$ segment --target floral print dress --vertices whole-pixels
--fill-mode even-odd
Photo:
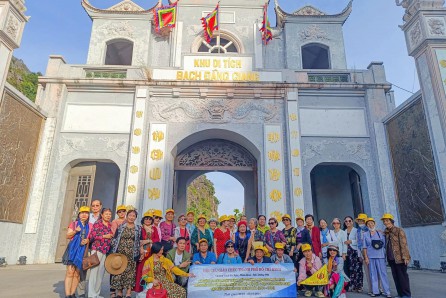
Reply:
[[[166,272],[166,271],[161,262],[157,261],[159,262],[154,262],[154,270],[153,268],[155,278],[158,279],[162,286],[168,293],[168,297],[171,298],[185,298],[187,297],[186,293],[186,289],[168,280],[166,274],[171,274],[170,272]]]
[[[134,250],[135,227],[129,228],[130,227],[125,227],[118,245],[117,252],[122,254],[126,256],[128,260],[128,264],[125,270],[122,274],[114,275],[112,276],[111,285],[113,288],[118,289],[133,288],[135,284],[136,267],[136,263],[133,256],[134,254]]]

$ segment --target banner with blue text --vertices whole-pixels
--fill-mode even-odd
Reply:
[[[188,297],[200,298],[223,297],[296,297],[296,282],[293,264],[231,264],[227,265],[193,265],[189,271],[197,276],[193,278],[189,278],[188,287]]]

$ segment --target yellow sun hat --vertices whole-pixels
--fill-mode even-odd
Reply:
[[[175,213],[174,209],[170,209],[172,208],[168,209],[167,209],[165,213],[166,215],[170,212],[174,214],[175,214]]]
[[[311,245],[306,243],[302,245],[301,248],[302,252],[304,252],[312,249]]]
[[[116,212],[118,213],[118,212],[122,210],[127,211],[127,209],[125,205],[119,205],[117,208]]]
[[[275,243],[275,247],[276,249],[280,249],[284,250],[285,249],[285,245],[283,243],[279,242],[277,243]]]
[[[205,215],[204,214],[200,214],[197,219],[197,223],[200,219],[205,219],[206,223],[207,221],[207,219]]]
[[[228,221],[229,220],[227,216],[225,215],[223,215],[219,217],[219,221],[220,223],[226,221]]]
[[[361,213],[359,214],[358,215],[358,216],[355,220],[355,221],[362,220],[364,221],[367,220],[368,217],[367,214]]]
[[[143,214],[143,218],[146,217],[153,217],[153,211],[154,210],[150,209]]]
[[[282,222],[285,218],[290,220],[291,222],[291,216],[288,214],[284,214],[282,217]]]
[[[234,215],[231,215],[227,216],[229,221],[231,219],[236,220],[236,217]]]
[[[153,216],[157,216],[158,217],[163,218],[162,211],[160,210],[154,210],[153,212]]]
[[[394,216],[392,214],[386,213],[382,216],[381,220],[387,219],[394,220]]]
[[[86,206],[82,206],[79,208],[79,212],[77,213],[80,213],[85,212],[90,213],[90,207]]]
[[[192,211],[188,211],[186,214],[187,217],[189,214],[193,214],[191,215],[195,216],[195,213]]]
[[[269,252],[267,248],[263,245],[258,245],[254,247],[254,251],[261,250],[265,253],[263,254],[268,254]]]
[[[367,222],[372,221],[375,223],[376,223],[374,218],[370,217],[371,218],[366,218],[368,219],[364,222],[367,224]]]

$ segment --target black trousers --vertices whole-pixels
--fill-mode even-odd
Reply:
[[[391,268],[391,270],[395,285],[397,290],[398,296],[403,297],[411,297],[410,285],[409,281],[409,277],[407,273],[407,267],[404,263],[402,264],[396,264],[395,261],[388,261]]]

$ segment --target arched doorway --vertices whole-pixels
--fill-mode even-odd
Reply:
[[[311,172],[311,184],[313,207],[314,214],[317,219],[325,218],[330,225],[332,219],[335,217],[343,218],[348,215],[353,216],[364,211],[363,199],[364,177],[361,177],[362,172],[348,164],[318,164]]]
[[[59,231],[58,245],[57,245],[55,261],[59,263],[68,244],[66,237],[67,228],[70,222],[74,220],[77,216],[78,211],[81,206],[90,206],[92,199],[100,199],[104,208],[116,209],[116,200],[118,191],[120,172],[119,168],[114,162],[98,161],[78,161],[72,163],[68,175],[67,186],[65,194],[64,204],[61,216],[61,223]]]
[[[186,210],[187,198],[187,187],[194,179],[209,172],[223,172],[232,176],[238,180],[242,185],[244,189],[243,195],[245,210],[247,216],[257,216],[258,207],[257,161],[251,153],[244,147],[232,141],[221,139],[208,139],[191,145],[179,153],[176,158],[174,167],[175,173],[175,177],[173,199],[173,208],[181,213]]]

